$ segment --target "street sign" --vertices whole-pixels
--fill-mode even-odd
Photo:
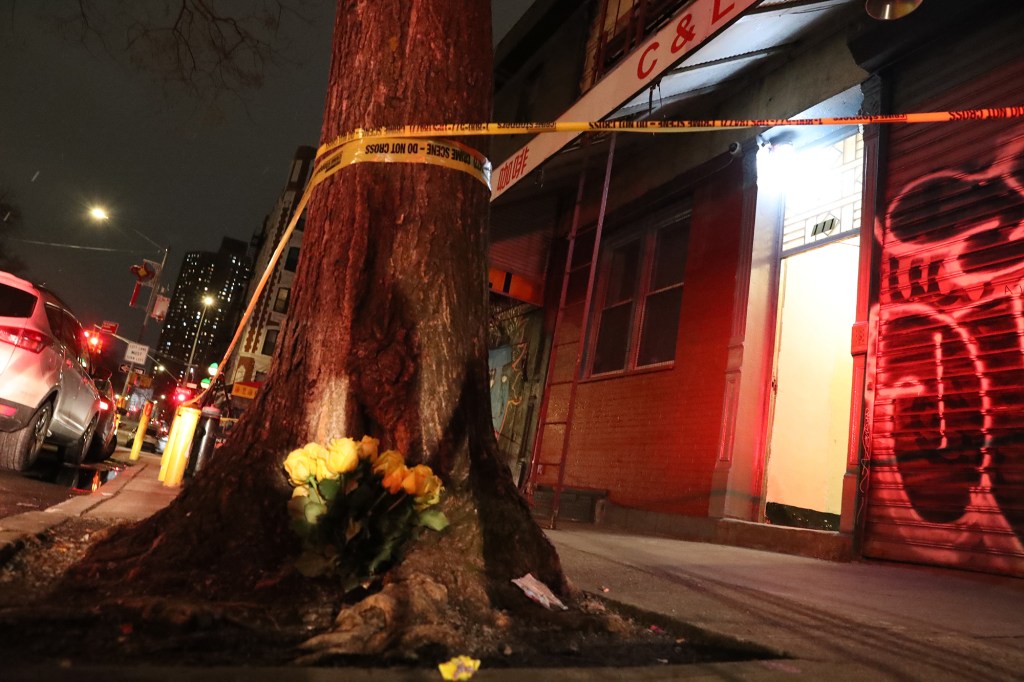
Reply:
[[[125,362],[133,364],[145,364],[149,347],[143,344],[133,343],[129,342],[126,351],[124,359]]]
[[[130,372],[131,368],[131,364],[127,363],[122,363],[124,364],[119,365],[119,371],[122,373],[126,373]]]
[[[256,397],[260,386],[262,382],[234,382],[232,389],[232,395],[242,398],[252,399]]]
[[[99,330],[104,333],[111,334],[116,334],[119,326],[118,322],[109,321],[105,321],[99,326]]]

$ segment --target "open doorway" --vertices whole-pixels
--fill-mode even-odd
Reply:
[[[838,531],[842,500],[842,481],[846,470],[853,363],[850,351],[850,336],[855,317],[858,272],[863,148],[862,136],[856,132],[807,149],[776,150],[775,170],[784,177],[786,195],[774,368],[772,376],[772,417],[765,480],[765,519],[772,524]]]

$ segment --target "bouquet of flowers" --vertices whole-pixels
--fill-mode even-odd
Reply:
[[[310,443],[289,453],[283,465],[294,489],[288,508],[294,530],[303,539],[303,551],[296,563],[297,569],[305,576],[338,574],[346,591],[366,585],[400,558],[403,547],[420,525],[440,532],[449,524],[442,511],[433,508],[439,501],[443,488],[440,480],[426,464],[407,467],[402,454],[393,450],[378,454],[378,440],[364,436],[359,444],[350,438],[331,439],[326,445]]]

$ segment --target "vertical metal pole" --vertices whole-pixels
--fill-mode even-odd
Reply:
[[[199,336],[200,335],[208,305],[204,303],[203,309],[201,315],[189,357],[184,383],[187,385],[191,373],[194,356]]]

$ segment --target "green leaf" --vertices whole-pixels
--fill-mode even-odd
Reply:
[[[421,525],[436,531],[440,531],[447,527],[450,523],[444,513],[435,509],[427,509],[419,513],[418,523]]]
[[[306,521],[311,524],[316,523],[318,518],[324,514],[327,510],[326,505],[311,500],[309,503],[305,505],[304,514]]]
[[[334,500],[340,488],[340,481],[336,479],[325,479],[319,483],[319,491],[324,501],[329,502]]]
[[[309,501],[309,498],[305,496],[295,497],[290,499],[287,505],[289,516],[294,519],[305,519],[305,508]]]

